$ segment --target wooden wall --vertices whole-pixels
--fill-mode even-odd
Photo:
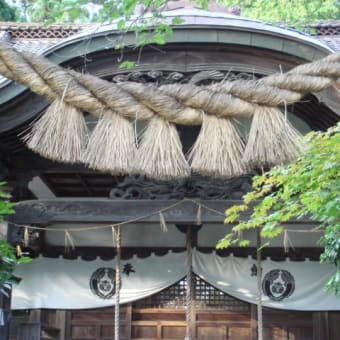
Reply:
[[[69,340],[103,340],[114,339],[114,308],[102,308],[100,309],[64,311],[49,310],[35,311],[31,313],[31,321],[23,325],[19,331],[19,340],[34,340],[39,338],[31,336],[41,329],[40,339]],[[282,311],[265,308],[263,313],[264,325],[264,340],[339,340],[340,328],[340,312],[308,312]],[[186,330],[185,309],[134,308],[130,305],[123,305],[121,309],[121,321],[120,332],[122,340],[132,339],[137,340],[157,340],[184,339]],[[202,310],[198,309],[193,311],[191,326],[193,340],[255,340],[257,335],[256,330],[256,305],[251,305],[248,311],[243,312],[235,311],[211,310]],[[34,318],[40,319],[39,323]]]

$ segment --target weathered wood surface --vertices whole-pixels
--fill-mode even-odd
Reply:
[[[0,314],[1,312],[3,313],[2,318],[3,316],[3,325],[0,324],[0,339],[7,339],[9,335],[9,329],[10,313],[11,295],[11,291],[10,291],[6,289],[7,293],[9,293],[8,297],[1,293],[0,294]]]
[[[114,307],[96,309],[60,311],[52,310],[41,310],[41,316],[37,319],[29,318],[33,321],[23,324],[20,329],[16,340],[41,340],[48,339],[71,340],[75,339],[102,340],[112,339],[114,335]],[[287,311],[264,308],[264,340],[338,340],[340,329],[340,312],[317,312]],[[185,309],[151,308],[136,308],[129,304],[121,306],[120,320],[121,340],[136,339],[160,340],[167,339],[184,339],[186,326],[185,315]],[[257,339],[256,324],[257,324],[256,305],[251,305],[248,311],[235,311],[216,309],[195,309],[193,314],[194,320],[193,335],[192,340],[243,340]],[[59,319],[58,315],[63,315],[63,322],[56,324]],[[49,333],[45,330],[52,329],[59,332]]]
[[[37,322],[31,322],[29,323],[25,323],[23,324],[19,327],[17,340],[40,340],[41,338],[41,324]]]
[[[264,340],[280,340],[284,339],[307,340],[336,340],[339,333],[339,322],[335,322],[339,319],[340,313],[332,312],[332,320],[326,325],[327,329],[314,322],[318,314],[322,314],[322,318],[326,317],[327,312],[301,312],[264,309]],[[185,317],[185,309],[132,309],[132,313],[128,315],[124,306],[121,316],[121,331],[122,339],[147,339],[151,340],[174,339],[183,339],[185,335],[186,324]],[[192,340],[206,340],[210,339],[223,340],[247,340],[256,338],[256,318],[254,323],[250,312],[238,312],[218,310],[195,310],[195,324]],[[113,336],[114,326],[113,322],[114,308],[105,308],[103,309],[70,311],[70,316],[67,326],[67,339],[107,339]]]
[[[15,205],[16,214],[8,217],[9,221],[17,224],[34,225],[48,225],[52,223],[74,222],[103,223],[118,223],[135,219],[139,220],[133,223],[141,223],[150,222],[159,223],[159,211],[172,206],[171,208],[162,212],[167,223],[182,224],[195,224],[197,220],[198,205],[190,199],[181,201],[175,200],[120,200],[98,199],[56,199],[54,200],[41,200],[23,201]],[[204,200],[196,202],[202,203],[201,216],[201,223],[222,223],[224,220],[224,213],[227,208],[242,202],[238,200]],[[302,224],[307,223],[311,225],[312,221],[304,220],[292,221],[289,224]],[[242,217],[247,218],[250,214],[244,213]],[[217,213],[208,209],[216,210]]]
[[[189,200],[180,201],[174,200],[124,200],[120,201],[116,200],[100,199],[96,200],[90,199],[57,199],[55,200],[40,200],[21,202],[15,206],[16,214],[9,217],[11,222],[22,224],[34,224],[47,225],[52,223],[73,222],[117,223],[138,218],[144,216],[137,222],[154,222],[159,223],[159,211],[172,205],[179,204],[168,210],[163,212],[165,220],[169,223],[194,223],[197,219],[197,215],[198,205]],[[239,203],[239,201],[221,201],[200,201],[209,208],[219,211],[221,215],[202,208],[202,214],[201,219],[203,223],[223,222],[224,218],[223,214],[226,208],[234,204]]]

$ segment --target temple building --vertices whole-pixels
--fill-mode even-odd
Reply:
[[[333,76],[322,77],[312,91],[312,74],[304,71],[319,60],[329,60],[340,47],[340,22],[322,22],[312,25],[313,36],[238,16],[238,7],[227,11],[214,5],[205,11],[178,1],[170,4],[162,13],[169,24],[173,18],[180,18],[164,45],[149,44],[137,49],[135,33],[127,31],[123,36],[115,24],[42,26],[37,24],[0,23],[0,179],[6,181],[5,190],[12,195],[16,212],[2,228],[10,242],[32,257],[32,262],[18,267],[15,273],[22,281],[12,289],[11,301],[2,297],[3,322],[0,326],[1,339],[35,340],[180,339],[257,340],[257,232],[252,230],[242,237],[251,240],[250,246],[216,250],[216,244],[233,226],[223,224],[225,210],[241,201],[242,196],[251,189],[251,178],[262,169],[288,160],[299,148],[291,141],[296,135],[329,128],[339,121],[340,109],[339,84]],[[286,222],[290,243],[287,253],[283,247],[283,234],[262,249],[262,273],[263,339],[316,340],[336,340],[340,331],[340,299],[323,291],[327,278],[335,272],[335,267],[318,263],[322,249],[318,244],[320,233],[314,232],[317,222],[305,218]],[[303,74],[311,79],[304,89],[283,87],[287,77]],[[118,66],[122,61],[130,61],[129,69]],[[264,151],[257,148],[273,143],[274,147]],[[276,121],[270,126],[269,115]],[[261,154],[268,157],[260,163]],[[273,126],[275,132],[264,131]]]

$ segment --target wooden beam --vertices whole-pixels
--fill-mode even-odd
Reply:
[[[19,224],[25,224],[48,225],[54,223],[72,222],[95,223],[117,223],[145,216],[135,223],[154,222],[159,224],[159,211],[167,208],[172,205],[172,208],[162,212],[168,224],[173,223],[177,224],[186,223],[192,224],[196,222],[197,209],[197,205],[193,202],[189,200],[180,201],[172,200],[128,200],[90,199],[74,200],[64,199],[58,199],[54,200],[38,200],[21,202],[15,205],[16,214],[9,217],[11,222]],[[223,214],[226,208],[234,204],[239,203],[238,201],[201,201],[204,205],[221,213],[220,215],[206,209],[202,208],[202,223],[210,223],[223,222],[224,218]]]
[[[190,199],[181,201],[175,200],[126,200],[92,199],[73,199],[37,200],[18,202],[15,207],[16,213],[8,217],[9,221],[17,224],[38,225],[46,226],[53,223],[96,223],[100,224],[117,223],[137,219],[134,223],[143,223],[148,222],[155,223],[159,223],[159,211],[163,209],[163,214],[167,223],[182,224],[196,224],[198,205]],[[225,210],[235,204],[240,204],[241,202],[237,200],[201,200],[202,210],[201,223],[223,223]],[[289,221],[290,224],[306,224],[311,225],[316,223],[307,220]],[[248,218],[249,214],[245,213],[242,218]]]

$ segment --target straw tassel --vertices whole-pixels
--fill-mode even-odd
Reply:
[[[190,168],[183,154],[180,139],[176,127],[163,118],[156,116],[151,120],[143,134],[140,146],[138,149],[134,169],[135,172],[145,175],[145,176],[162,180],[176,179],[190,176]]]
[[[199,226],[202,224],[202,207],[200,203],[199,202],[196,216],[196,225]]]
[[[168,232],[168,228],[163,214],[162,212],[159,213],[160,221],[160,227],[162,232]]]
[[[69,252],[67,251],[71,248],[73,251],[75,248],[75,247],[73,239],[69,231],[67,230],[65,230],[65,252]]]
[[[30,133],[24,139],[27,145],[30,149],[44,157],[63,162],[75,163],[80,161],[86,145],[87,139],[86,125],[84,117],[80,110],[64,102],[60,99],[56,99],[48,108],[41,118],[35,122]]]
[[[24,234],[23,243],[25,247],[28,247],[29,243],[29,233],[27,225],[24,229]]]
[[[199,135],[188,156],[189,161],[191,165],[192,170],[200,174],[207,176],[211,176],[224,178],[228,178],[241,175],[247,173],[247,168],[242,159],[243,158],[244,144],[236,130],[230,119],[226,118],[220,118],[210,115],[204,114],[202,125]]]
[[[288,163],[297,158],[303,152],[303,146],[300,133],[292,126],[279,109],[271,107],[256,107],[254,114],[244,155],[244,161],[252,166],[261,167],[268,167]]]
[[[136,150],[135,142],[134,129],[132,125],[128,120],[117,114],[108,111],[101,117],[90,138],[87,148],[83,157],[83,161],[91,168],[111,173],[116,175],[127,174],[131,171],[132,163],[134,159]]]
[[[20,245],[16,245],[16,256],[20,258],[23,254],[22,255],[22,250]]]

